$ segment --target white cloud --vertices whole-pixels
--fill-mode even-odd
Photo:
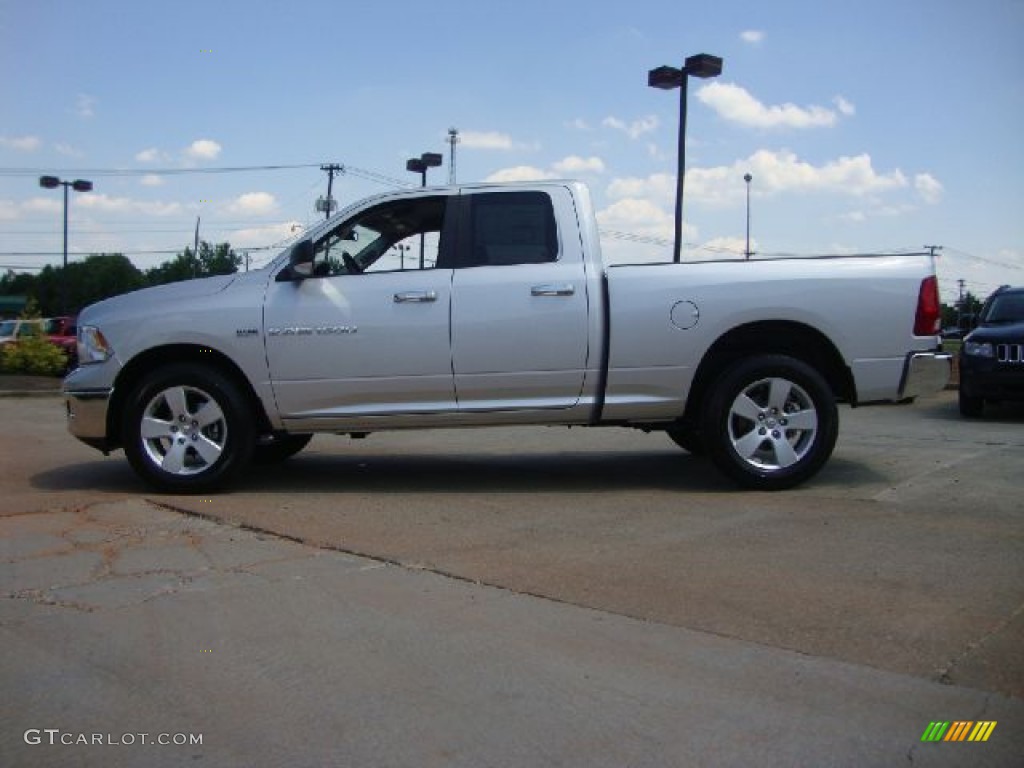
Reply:
[[[263,216],[272,213],[277,207],[277,201],[272,194],[264,192],[249,192],[241,195],[227,205],[227,211],[233,215],[254,216]]]
[[[731,83],[712,82],[700,88],[697,94],[699,100],[714,110],[723,119],[749,126],[760,128],[776,128],[783,127],[796,128],[829,127],[839,121],[836,111],[820,106],[799,107],[790,103],[769,106],[762,103],[743,88]],[[852,108],[851,104],[843,100],[845,107]]]
[[[170,161],[170,157],[164,152],[156,148],[148,148],[137,153],[134,158],[137,162],[146,163],[157,163]]]
[[[553,169],[559,174],[571,176],[589,173],[603,173],[605,169],[604,163],[600,158],[593,156],[587,158],[571,155],[553,164]]]
[[[75,108],[75,112],[80,118],[87,119],[92,119],[95,115],[95,108],[97,101],[95,98],[86,94],[79,94],[76,99]]]
[[[14,201],[5,199],[0,199],[0,221],[11,221],[18,220],[21,216],[20,208],[19,204]]]
[[[698,167],[687,169],[685,191],[687,201],[708,204],[732,204],[740,202],[745,194],[744,174],[753,174],[752,193],[756,195],[773,195],[781,193],[811,193],[826,192],[838,195],[863,197],[908,187],[908,180],[899,169],[881,173],[874,168],[870,155],[865,154],[851,157],[845,156],[818,166],[801,160],[791,151],[759,150],[746,159],[737,161],[731,165],[706,168]],[[612,198],[647,198],[664,205],[675,199],[675,174],[655,174],[644,178],[618,178],[610,183],[606,193]],[[928,187],[928,182],[920,182],[919,189]]]
[[[602,251],[607,264],[618,264],[664,262],[672,258],[675,226],[674,214],[670,205],[665,207],[649,199],[629,197],[617,201],[596,213],[601,235]],[[696,227],[684,222],[683,233],[683,242],[692,242],[697,236]]]
[[[232,246],[236,250],[265,245],[269,243],[278,243],[289,239],[302,231],[302,224],[296,221],[290,221],[261,227],[248,228],[235,230],[229,233],[228,239]]]
[[[144,186],[154,187],[163,185],[164,181],[160,175],[154,174],[146,174],[140,178],[140,184]]]
[[[58,214],[62,212],[63,207],[57,195],[50,197],[37,197],[31,198],[21,204],[21,208],[24,212],[29,213]]]
[[[486,149],[509,150],[513,149],[514,143],[509,135],[497,132],[485,132],[465,131],[460,134],[461,143],[466,147],[477,149]]]
[[[183,151],[184,157],[188,160],[213,160],[219,155],[222,149],[221,145],[215,141],[208,139],[200,139],[195,141]]]
[[[501,182],[532,181],[556,178],[556,174],[531,166],[516,166],[497,171],[488,176],[485,180],[487,182]]]
[[[837,96],[832,100],[841,114],[848,117],[852,116],[856,113],[855,105],[850,102],[842,96]]]
[[[716,168],[697,168],[687,174],[687,192],[690,199],[708,202],[723,202],[736,201],[745,193],[742,178],[748,172],[753,175],[752,190],[755,194],[776,194],[784,192],[801,192],[805,193],[826,192],[843,195],[864,196],[907,187],[908,181],[899,169],[882,174],[874,169],[870,155],[864,154],[853,157],[841,157],[821,165],[815,165],[801,160],[789,150],[775,151],[759,150],[744,161]]]
[[[656,115],[648,115],[632,121],[628,123],[623,120],[613,116],[606,117],[602,122],[602,125],[625,133],[631,138],[635,140],[647,133],[655,131],[659,125],[659,121]]]
[[[70,157],[82,157],[84,153],[76,149],[68,143],[60,142],[54,145],[54,149],[60,154]]]
[[[472,149],[509,151],[516,150],[537,150],[540,145],[516,141],[508,134],[495,131],[465,131],[460,133],[460,141],[463,146]]]
[[[583,131],[591,131],[592,127],[586,121],[581,118],[576,118],[566,124],[566,127],[574,130]]]
[[[179,216],[185,213],[185,207],[176,202],[168,203],[157,201],[144,201],[121,197],[112,197],[105,194],[95,193],[86,193],[76,196],[75,206],[85,209],[103,213],[120,214],[140,214],[150,216]]]
[[[746,30],[740,33],[740,37],[742,41],[751,44],[758,44],[764,40],[766,34],[761,30]]]
[[[607,190],[608,196],[614,199],[639,198],[650,198],[663,202],[668,201],[673,203],[676,186],[676,175],[664,174],[653,174],[645,179],[637,178],[621,178],[613,180]]]
[[[674,213],[670,213],[651,200],[631,197],[619,200],[597,213],[599,226],[603,229],[633,233],[646,237],[672,240],[674,233]]]
[[[42,140],[35,136],[11,137],[0,136],[0,147],[23,152],[33,152],[40,148]]]
[[[922,200],[929,204],[937,204],[941,199],[944,192],[944,188],[942,184],[930,174],[926,173],[916,174],[914,181],[915,188]]]

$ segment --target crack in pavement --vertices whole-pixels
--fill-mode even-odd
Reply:
[[[316,552],[301,550],[282,553],[279,545],[237,547],[237,528],[209,521],[192,520],[181,515],[167,516],[168,507],[143,500],[127,500],[119,502],[99,502],[82,506],[74,512],[60,511],[0,518],[0,531],[4,532],[3,553],[0,557],[0,580],[6,586],[3,595],[6,599],[89,613],[135,605],[187,591],[225,587],[238,582],[233,577],[273,580],[258,570],[279,563],[311,558]]]

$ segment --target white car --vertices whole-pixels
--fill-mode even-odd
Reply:
[[[12,319],[0,322],[0,346],[16,341],[27,336],[38,336],[43,335],[43,326],[41,320],[29,319]]]

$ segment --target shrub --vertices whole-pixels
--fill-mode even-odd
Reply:
[[[0,370],[9,373],[20,373],[38,375],[59,375],[68,368],[68,361],[64,351],[42,336],[29,336],[12,343],[5,344],[0,352]]]

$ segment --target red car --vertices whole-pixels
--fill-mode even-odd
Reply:
[[[43,329],[49,341],[62,349],[68,358],[68,370],[74,369],[77,365],[77,333],[76,318],[68,316],[59,316],[43,320]]]

